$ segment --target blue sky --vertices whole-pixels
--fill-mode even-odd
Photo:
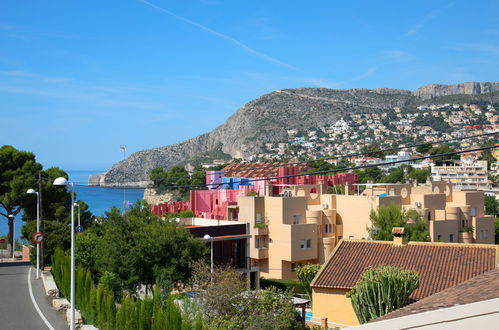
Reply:
[[[178,142],[212,130],[248,101],[276,89],[300,87],[363,88],[384,87],[410,89],[429,83],[455,83],[467,81],[498,81],[499,74],[499,1],[230,1],[208,0],[177,1],[155,0],[95,0],[75,1],[1,0],[0,9],[0,143],[35,152],[39,161],[46,166],[58,166],[68,170],[96,169],[105,170],[122,158],[118,145],[127,144],[128,153]]]

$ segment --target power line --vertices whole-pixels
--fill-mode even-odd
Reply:
[[[311,160],[275,165],[265,165],[258,167],[254,167],[249,170],[254,170],[274,168],[285,166],[294,166],[311,163],[324,160],[329,160],[342,159],[360,156],[387,152],[419,147],[422,146],[431,145],[476,138],[489,136],[493,136],[499,134],[499,130],[495,132],[485,133],[461,137],[421,143],[409,145],[401,147],[396,147],[371,151],[360,152],[343,155],[338,155],[319,158]],[[126,186],[128,187],[113,187],[91,186],[97,188],[132,189],[142,189],[144,188]],[[247,169],[236,170],[222,171],[217,171],[224,174],[228,173],[232,174],[235,173],[248,171]],[[193,178],[193,175],[181,176],[176,177],[174,179]],[[78,182],[74,182],[75,185],[91,187],[86,183]],[[189,186],[194,186],[198,187],[203,185],[186,185]],[[327,173],[334,172],[333,170],[328,170]],[[218,184],[206,184],[209,185],[220,185]],[[47,179],[44,181],[48,181],[51,179]],[[314,174],[313,173],[306,173],[308,174]]]
[[[372,151],[368,151],[348,154],[344,155],[340,155],[318,158],[301,162],[287,163],[283,165],[267,165],[260,167],[251,168],[251,170],[263,169],[284,166],[289,166],[305,164],[318,161],[325,160],[331,160],[347,158],[355,157],[365,155],[369,155],[378,153],[382,152],[386,152],[395,151],[423,146],[444,143],[469,139],[480,137],[498,135],[499,131],[495,131],[497,132],[486,133],[468,136],[435,141],[416,144],[400,147],[396,147]],[[224,173],[226,172],[235,173],[244,171],[248,170],[231,170],[227,171],[220,171]]]
[[[498,144],[493,146],[489,146],[444,153],[413,158],[409,160],[403,160],[387,162],[375,164],[368,164],[334,169],[321,171],[282,176],[268,177],[269,178],[247,179],[246,183],[265,181],[304,176],[309,176],[325,174],[348,171],[373,167],[378,167],[410,162],[441,157],[451,156],[471,152],[495,149],[499,148]],[[219,186],[219,183],[207,184],[191,185],[171,185],[160,187],[163,188],[168,188],[172,189],[177,188],[197,188],[211,186]],[[103,187],[75,184],[75,186],[81,186],[110,189],[123,189],[123,187]],[[128,189],[160,188],[156,186],[139,187],[130,186],[126,188]]]
[[[416,144],[400,147],[396,147],[371,151],[352,153],[344,155],[340,155],[324,157],[305,161],[289,163],[269,165],[264,165],[259,167],[255,167],[248,169],[238,169],[223,171],[216,171],[224,174],[228,173],[232,174],[240,172],[251,171],[262,169],[276,168],[283,166],[294,166],[311,163],[324,160],[330,160],[341,159],[374,154],[382,152],[387,152],[413,148],[421,146],[431,145],[463,140],[475,138],[480,137],[491,136],[499,134],[499,131],[496,132],[479,134],[475,135],[454,138],[436,141],[422,143]],[[192,176],[180,176],[175,179],[192,178]]]

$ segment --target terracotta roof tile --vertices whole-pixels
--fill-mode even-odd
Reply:
[[[223,169],[225,177],[240,177],[244,178],[267,177],[274,177],[278,175],[278,166],[286,166],[286,163],[278,162],[273,162],[271,163],[239,163],[231,164],[227,166]]]
[[[442,291],[399,309],[372,321],[373,322],[409,315],[449,307],[477,302],[492,299],[499,298],[499,268],[493,270],[474,277],[455,286],[446,289]]]
[[[349,289],[353,287],[359,279],[362,272],[369,267],[373,268],[382,265],[392,265],[405,269],[416,270],[420,275],[420,285],[411,296],[413,300],[418,300],[465,281],[475,276],[494,269],[496,265],[496,245],[489,245],[409,242],[403,245],[395,245],[391,242],[385,241],[367,241],[343,240],[338,246],[315,279],[312,286],[317,287],[342,288]]]

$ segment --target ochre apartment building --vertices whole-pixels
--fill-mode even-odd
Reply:
[[[250,258],[252,265],[259,267],[261,276],[268,278],[295,278],[295,268],[308,263],[323,264],[327,258],[341,239],[370,239],[368,230],[371,226],[370,213],[381,205],[397,204],[407,209],[417,210],[427,222],[431,241],[494,244],[494,228],[493,217],[484,214],[484,196],[482,191],[453,191],[451,184],[444,182],[432,182],[425,185],[415,186],[408,184],[365,184],[361,193],[339,195],[322,193],[322,185],[286,185],[279,196],[271,196],[272,186],[267,187],[266,196],[242,196],[238,197],[239,221],[250,223]]]

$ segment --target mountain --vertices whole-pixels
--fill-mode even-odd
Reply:
[[[276,143],[287,141],[287,129],[306,130],[321,126],[330,126],[342,117],[357,113],[383,112],[394,107],[414,107],[419,105],[443,102],[453,102],[453,99],[469,102],[484,100],[488,102],[499,102],[499,82],[468,82],[455,85],[428,85],[420,87],[413,92],[406,90],[382,88],[376,89],[354,89],[338,90],[322,88],[303,88],[279,90],[269,93],[249,102],[239,109],[220,126],[209,132],[183,142],[158,148],[144,150],[134,153],[104,173],[90,176],[88,184],[108,186],[137,185],[144,186],[149,183],[149,174],[154,167],[167,168],[177,164],[196,163],[213,159],[247,158],[260,152],[266,143]]]
[[[454,85],[448,85],[432,84],[423,86],[415,90],[414,95],[424,100],[430,99],[435,97],[452,95],[461,94],[472,95],[488,93],[499,91],[499,82],[468,82]]]

